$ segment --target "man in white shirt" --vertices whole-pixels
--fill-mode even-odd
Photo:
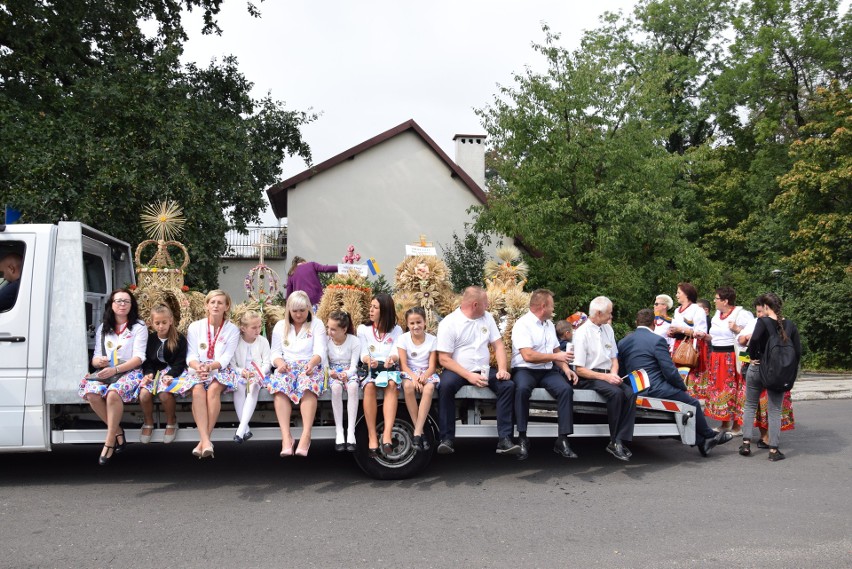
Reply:
[[[607,447],[607,451],[620,460],[628,462],[633,453],[623,444],[632,440],[636,410],[636,395],[630,386],[625,384],[619,375],[618,353],[613,330],[610,323],[613,305],[608,298],[602,296],[591,300],[588,321],[574,332],[574,364],[579,380],[576,387],[580,389],[592,389],[607,400],[607,410],[611,440]]]
[[[553,451],[566,458],[577,458],[568,441],[568,436],[573,433],[573,392],[572,383],[576,383],[578,378],[568,365],[574,356],[560,350],[554,325],[551,321],[554,305],[553,293],[546,289],[537,289],[531,294],[528,312],[517,320],[512,329],[512,350],[511,373],[515,387],[515,414],[521,450],[518,460],[527,459],[530,444],[526,435],[530,406],[529,402],[533,388],[543,386],[557,401],[558,425],[558,437]],[[562,370],[565,375],[560,374],[554,363]]]
[[[437,335],[437,348],[439,364],[443,369],[439,386],[439,422],[441,443],[436,451],[440,454],[450,454],[454,452],[453,443],[456,417],[455,396],[461,387],[468,384],[478,387],[489,387],[497,396],[498,454],[516,455],[520,453],[520,446],[512,442],[513,427],[512,416],[515,388],[508,371],[505,347],[493,317],[488,312],[488,298],[482,287],[469,287],[464,291],[460,307],[440,322]],[[489,346],[493,347],[498,366],[497,370],[490,367]]]

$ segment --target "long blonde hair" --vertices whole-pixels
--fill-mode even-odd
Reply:
[[[157,304],[151,309],[150,314],[151,324],[153,324],[154,314],[167,314],[171,322],[167,335],[166,347],[171,353],[175,353],[178,347],[179,339],[179,334],[174,321],[174,315],[171,309],[166,304]]]
[[[308,295],[303,291],[294,291],[287,299],[285,308],[286,316],[283,320],[283,338],[286,339],[289,335],[290,328],[292,324],[291,317],[291,310],[298,309],[307,309],[308,313],[306,324],[311,325],[313,317],[312,308]]]

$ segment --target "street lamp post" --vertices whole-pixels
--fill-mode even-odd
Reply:
[[[775,287],[778,292],[779,296],[783,299],[783,290],[781,284],[781,277],[784,272],[780,269],[775,269],[770,272],[775,277],[776,287]]]

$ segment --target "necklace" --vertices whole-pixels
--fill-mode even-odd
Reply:
[[[375,324],[374,325],[373,323],[372,328],[373,335],[377,342],[382,343],[383,340],[387,334],[387,332],[381,334],[377,334],[377,328]]]
[[[126,330],[128,326],[128,322],[126,322],[121,326],[117,326],[115,330],[116,334],[116,335],[120,337]]]
[[[213,325],[208,318],[207,335],[208,341],[207,358],[211,360],[214,358],[215,350],[215,345],[222,330],[224,326],[224,320],[217,330],[214,324]],[[214,330],[216,334],[211,337],[211,332],[210,330],[211,326]]]

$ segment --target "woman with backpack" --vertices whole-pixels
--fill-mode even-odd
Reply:
[[[778,448],[781,426],[782,403],[785,391],[789,391],[796,377],[801,356],[801,347],[799,335],[796,325],[782,316],[781,311],[782,300],[774,293],[767,293],[757,298],[757,303],[762,306],[763,316],[758,319],[749,343],[750,369],[746,379],[746,399],[744,417],[754,417],[761,393],[765,388],[768,400],[769,454],[769,461],[781,461],[786,457]],[[751,456],[750,444],[754,428],[750,420],[744,424],[743,442],[738,452],[743,456]]]

